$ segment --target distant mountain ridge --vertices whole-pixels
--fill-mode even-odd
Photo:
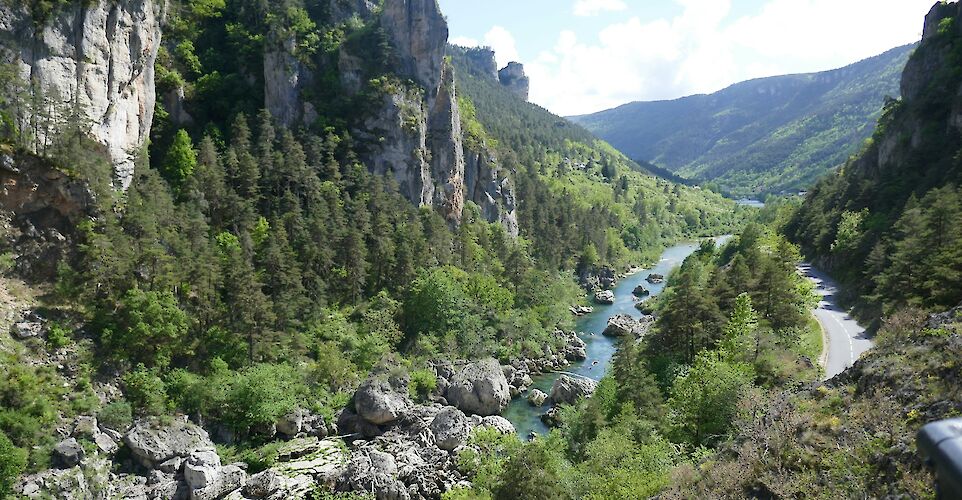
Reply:
[[[649,162],[684,177],[716,183],[724,190],[740,196],[782,192],[805,188],[826,172],[845,162],[872,133],[886,97],[899,97],[899,76],[917,44],[909,44],[842,68],[824,72],[763,78],[739,83],[711,95],[696,95],[670,101],[636,102],[598,113],[568,118],[594,133],[637,161]]]

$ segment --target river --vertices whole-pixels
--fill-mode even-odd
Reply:
[[[603,336],[602,334],[610,318],[625,313],[637,318],[642,315],[635,307],[636,300],[632,294],[635,287],[642,283],[651,293],[651,297],[660,295],[664,290],[665,284],[650,284],[645,280],[651,274],[659,274],[667,276],[700,246],[700,242],[687,242],[668,248],[662,255],[657,265],[620,280],[614,291],[616,298],[614,305],[593,305],[595,311],[578,319],[576,326],[576,330],[587,345],[587,359],[582,362],[577,362],[568,367],[566,371],[598,381],[604,376],[617,349],[617,339]],[[519,436],[526,441],[533,432],[543,435],[550,430],[541,422],[540,417],[550,407],[533,407],[527,401],[525,394],[513,400],[503,414],[515,427]],[[560,377],[561,373],[549,373],[533,377],[532,389],[537,388],[548,394],[555,380]],[[718,244],[723,244],[732,236],[723,236],[715,239]]]

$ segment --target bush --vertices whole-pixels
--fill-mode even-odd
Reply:
[[[263,365],[257,365],[237,374],[232,382],[227,395],[225,421],[237,430],[243,432],[248,432],[255,428],[272,424],[280,417],[292,411],[305,399],[307,388],[298,370],[288,365]]]
[[[98,414],[98,420],[100,424],[107,428],[121,432],[129,428],[133,420],[133,411],[130,403],[123,401],[118,401],[105,405]]]
[[[68,346],[72,341],[71,331],[58,323],[52,323],[49,329],[47,337],[48,344],[54,349],[59,349]]]
[[[11,493],[13,485],[17,479],[24,470],[26,466],[27,453],[23,450],[16,447],[3,432],[0,432],[0,498],[7,498]]]
[[[172,293],[145,292],[138,289],[130,289],[121,301],[120,308],[114,316],[115,322],[103,330],[103,342],[114,358],[133,363],[141,363],[148,367],[166,368],[174,357],[187,352],[184,343],[189,324],[188,316],[180,309],[176,299]]]
[[[437,387],[437,379],[435,374],[429,370],[417,370],[410,373],[410,380],[409,391],[412,398],[421,402],[426,401],[429,396]]]
[[[148,370],[141,364],[137,370],[129,373],[123,377],[126,397],[140,415],[161,415],[167,412],[167,395],[165,386],[162,380],[152,371]]]

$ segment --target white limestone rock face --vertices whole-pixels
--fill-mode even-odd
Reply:
[[[64,115],[79,112],[84,122],[89,124],[91,136],[104,147],[114,165],[116,186],[123,189],[129,188],[136,159],[148,139],[155,106],[154,65],[161,42],[161,26],[166,8],[166,0],[99,0],[92,2],[75,2],[57,9],[39,30],[28,9],[0,2],[0,59],[17,67],[21,78],[32,92],[52,102],[56,114]],[[21,130],[37,130],[37,120],[26,111],[19,119]],[[49,140],[56,130],[40,130],[35,135],[39,144]]]
[[[448,26],[436,0],[387,0],[384,4],[381,22],[390,37],[397,51],[396,56],[400,66],[400,73],[404,76],[410,77],[424,86],[428,93],[429,109],[441,84],[442,68],[448,36]]]
[[[400,191],[409,201],[418,206],[431,206],[434,199],[434,186],[431,175],[431,167],[428,161],[430,154],[427,144],[427,114],[424,109],[423,90],[401,86],[383,95],[381,108],[372,116],[366,120],[361,128],[354,130],[354,135],[364,143],[373,145],[372,151],[362,151],[362,156],[372,172],[378,175],[392,175],[397,181]]]

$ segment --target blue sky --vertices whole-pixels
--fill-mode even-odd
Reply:
[[[438,0],[450,24],[451,42],[463,45],[489,45],[497,51],[501,66],[514,59],[524,63],[532,81],[531,100],[558,114],[569,115],[593,112],[637,100],[660,100],[716,91],[734,83],[757,77],[826,70],[846,65],[920,39],[924,16],[935,0]]]

